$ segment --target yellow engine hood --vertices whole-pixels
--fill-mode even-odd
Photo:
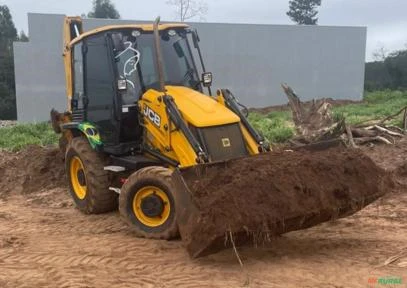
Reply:
[[[166,86],[167,94],[173,97],[175,102],[186,121],[196,127],[201,127],[214,126],[235,123],[240,121],[239,117],[227,108],[218,102],[213,98],[186,87],[178,86]]]

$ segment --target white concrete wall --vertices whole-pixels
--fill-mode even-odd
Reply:
[[[201,46],[208,71],[212,71],[214,75],[214,90],[218,88],[228,88],[245,104],[250,107],[262,107],[287,103],[279,83],[286,82],[292,86],[303,99],[330,97],[336,99],[348,99],[359,100],[363,96],[366,38],[366,27],[338,27],[316,26],[234,24],[200,23],[190,23],[198,30],[201,40]],[[52,106],[62,111],[66,108],[64,73],[62,58],[62,35],[64,15],[42,14],[29,14],[29,29],[30,43],[15,43],[14,47],[18,121],[29,122],[47,120]],[[122,20],[84,19],[84,30],[108,24],[131,23],[136,21]]]

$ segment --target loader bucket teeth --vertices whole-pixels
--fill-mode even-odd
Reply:
[[[245,243],[260,244],[271,241],[273,237],[288,232],[308,228],[321,223],[353,214],[380,197],[386,192],[385,188],[392,184],[388,174],[376,166],[371,159],[356,150],[346,150],[339,147],[323,151],[306,151],[274,152],[222,162],[199,165],[183,169],[176,169],[172,175],[176,190],[177,219],[180,235],[189,254],[193,258],[207,255],[231,246],[232,242],[237,246]]]

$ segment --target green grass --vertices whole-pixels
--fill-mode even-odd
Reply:
[[[357,124],[364,121],[378,119],[382,119],[397,112],[402,108],[407,105],[407,91],[388,91],[367,92],[362,103],[347,105],[333,108],[334,116],[338,118],[344,116],[349,124]],[[22,124],[12,127],[0,128],[0,148],[13,151],[17,151],[31,144],[43,145],[56,144],[58,140],[58,135],[54,133],[51,127],[48,123],[40,123],[36,124]],[[276,111],[265,115],[254,113],[249,113],[249,120],[254,127],[273,143],[284,143],[295,135],[295,130],[290,111]],[[391,124],[401,126],[402,121],[401,116],[391,122]]]
[[[341,115],[345,116],[346,119],[349,124],[356,124],[370,120],[382,119],[396,113],[405,106],[407,106],[407,91],[392,91],[387,90],[383,91],[369,92],[365,94],[363,103],[357,104],[351,104],[339,107],[334,107],[333,111],[336,116]],[[391,121],[391,124],[396,125],[401,125],[401,118]]]
[[[32,144],[46,146],[44,145],[56,144],[58,141],[58,136],[51,128],[50,124],[43,122],[44,123],[30,124],[19,124],[15,126],[2,128],[0,130],[0,148],[12,151],[16,151],[20,150],[25,147]]]
[[[253,127],[259,131],[265,137],[270,141],[274,143],[280,143],[285,142],[294,136],[294,127],[291,120],[291,115],[289,111],[280,111],[278,112],[272,112],[266,115],[262,115],[257,113],[250,113],[248,118]]]

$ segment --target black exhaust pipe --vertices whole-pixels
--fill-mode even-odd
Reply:
[[[153,26],[154,32],[154,39],[156,59],[156,66],[158,74],[160,86],[160,91],[165,93],[166,92],[165,85],[164,73],[163,69],[162,58],[161,48],[160,41],[159,30],[158,28],[160,20],[160,17],[158,16],[155,21]]]

